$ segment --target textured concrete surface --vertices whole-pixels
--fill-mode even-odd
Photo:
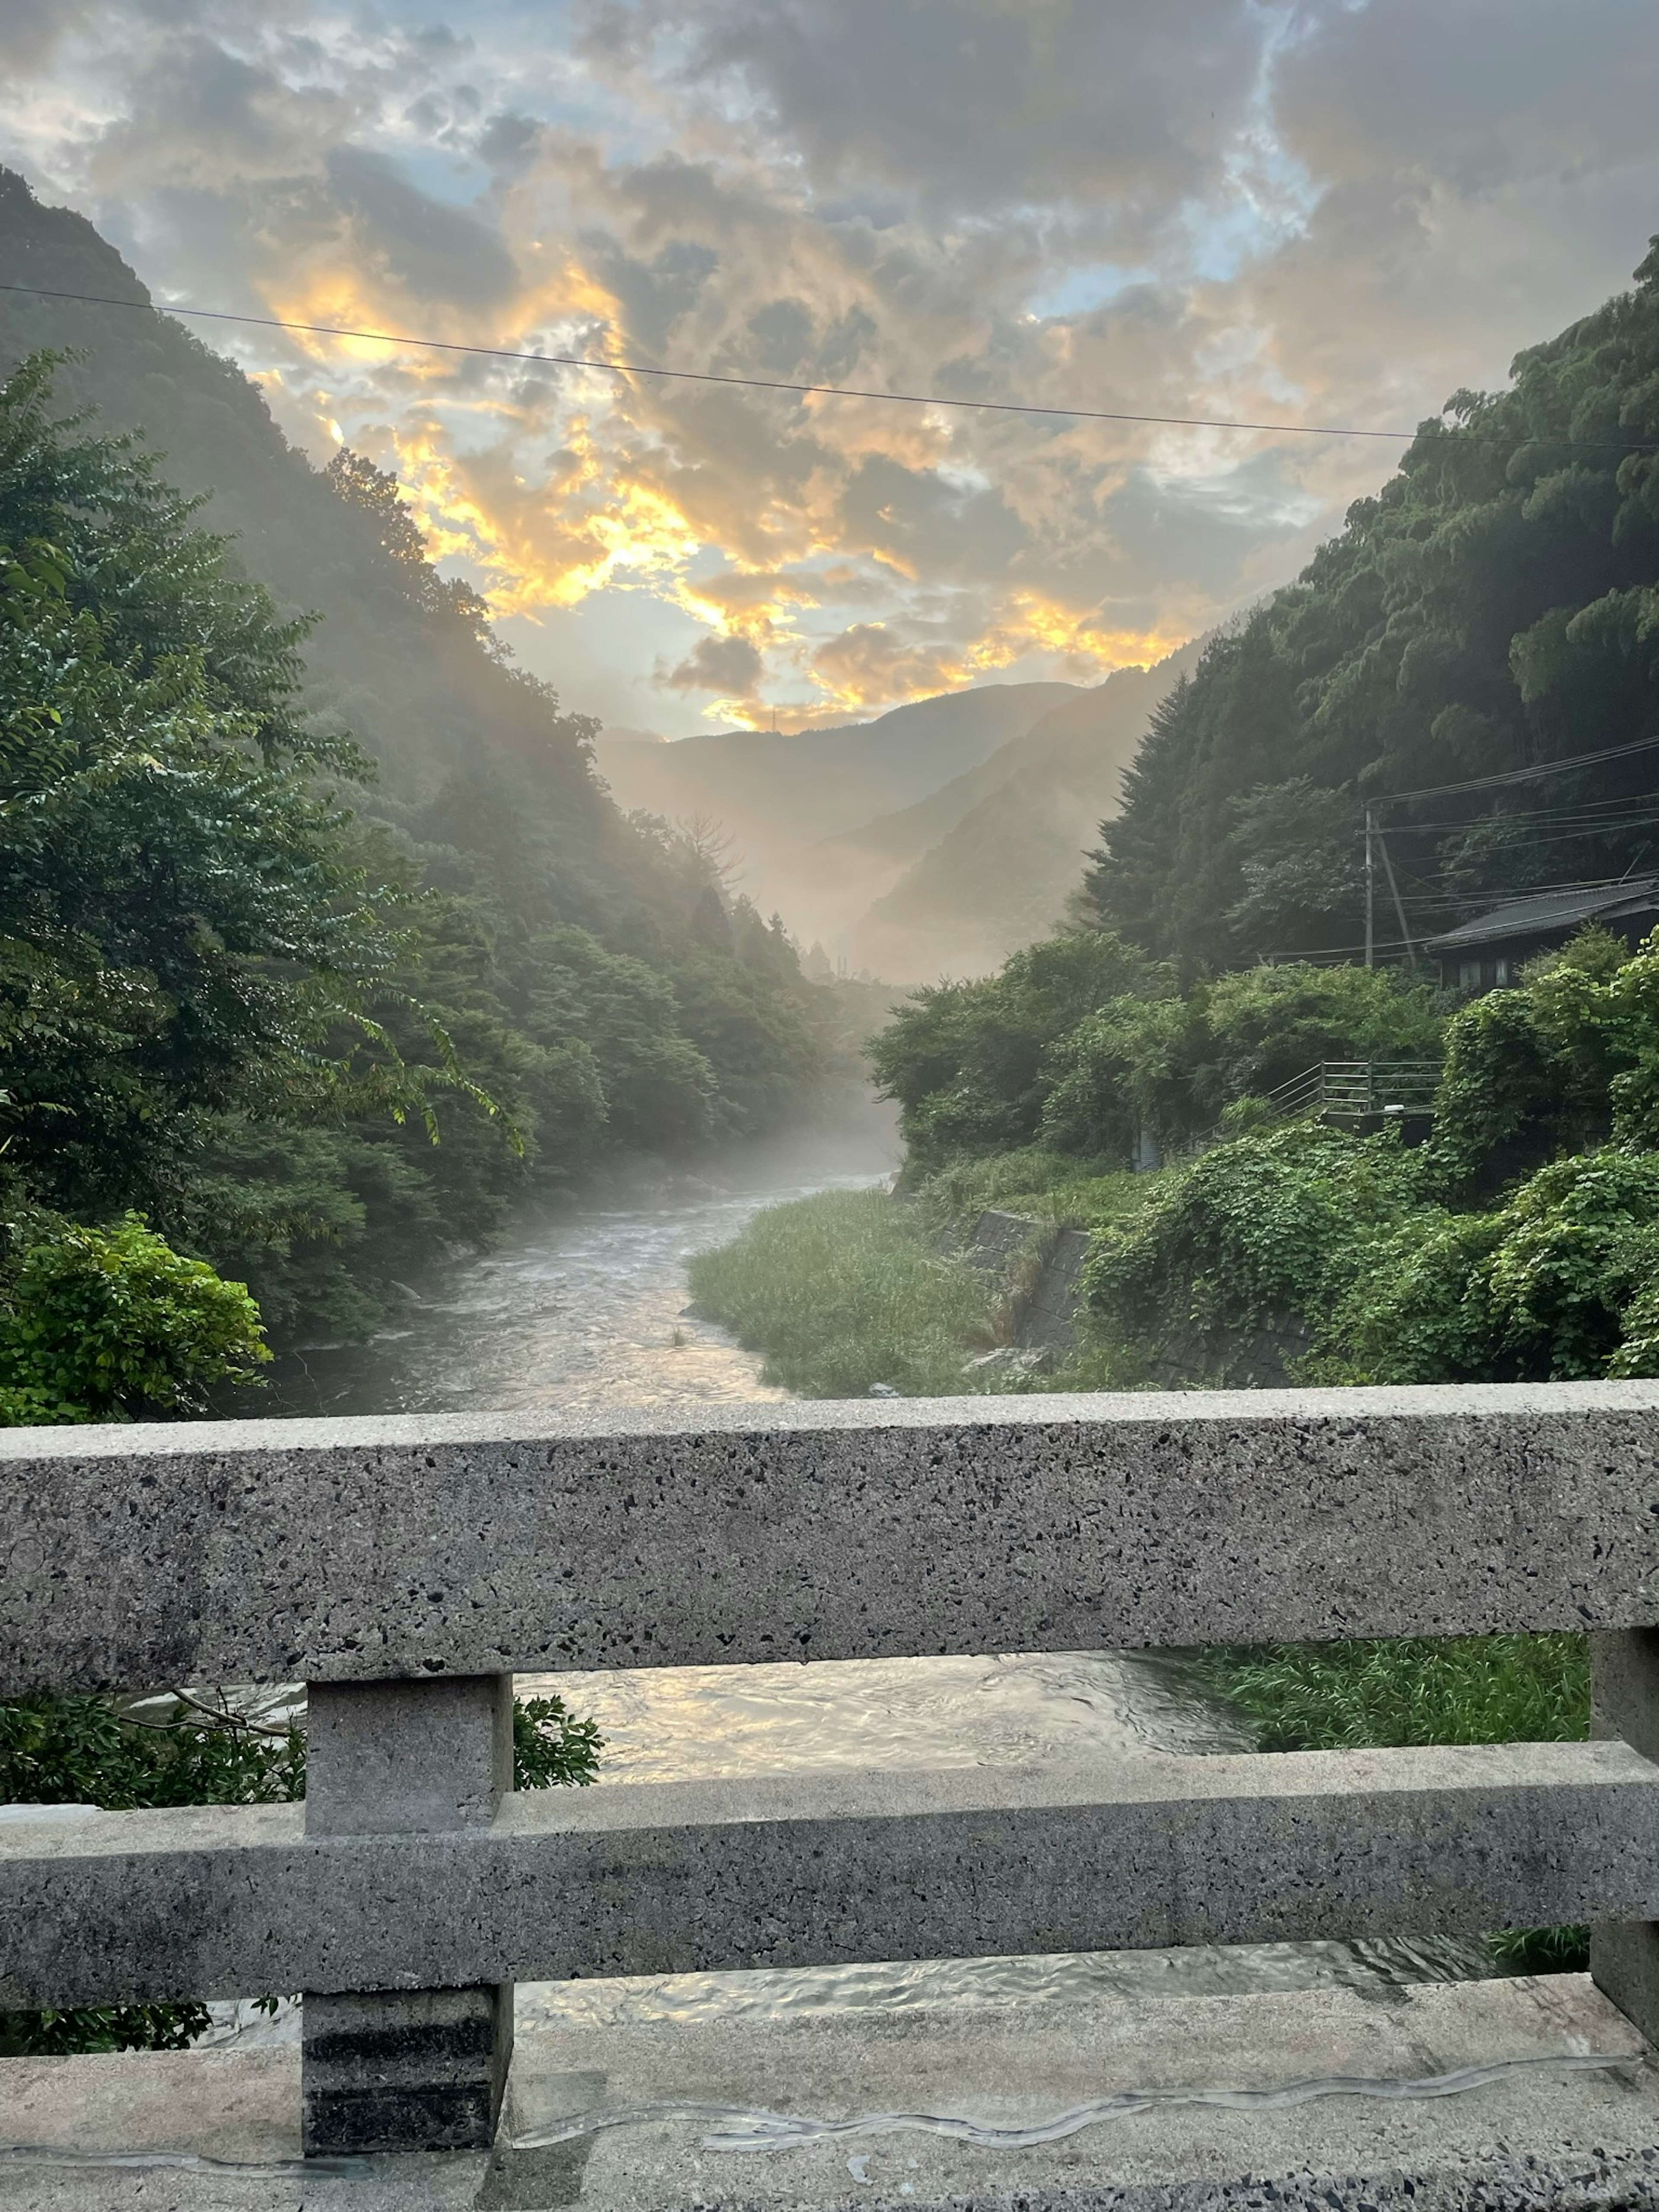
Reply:
[[[108,2054],[88,2057],[0,2060],[0,2205],[21,2212],[471,2212],[487,2182],[489,2156],[477,2154],[301,2163],[300,2052],[290,2050]],[[136,2161],[125,2166],[98,2162],[117,2158]]]
[[[1467,1933],[1504,1923],[1659,1917],[1659,1771],[1622,1743],[1189,1758],[1149,1755],[1049,1769],[817,1773],[511,1796],[492,1829],[422,1835],[304,1837],[299,1808],[196,1808],[0,1830],[0,2005],[240,1996],[260,1990],[428,1987],[569,1977],[1413,1933]]]
[[[1053,1249],[1034,1285],[1016,1338],[1020,1346],[1048,1349],[1061,1355],[1074,1346],[1076,1316],[1080,1301],[1079,1281],[1090,1244],[1087,1232],[1075,1229],[1061,1229],[1054,1238]]]
[[[1650,1628],[1599,1634],[1591,1638],[1592,1734],[1599,1738],[1622,1740],[1650,1759],[1659,1758],[1659,1633]],[[1603,1921],[1591,1927],[1590,1963],[1594,1980],[1650,2039],[1659,2036],[1659,1923],[1653,1915],[1641,1921]]]
[[[494,2141],[513,2044],[513,1992],[500,1985],[386,1991],[361,1996],[307,1993],[303,2002],[302,2136],[307,2157],[379,2152],[487,2150]]]
[[[973,1237],[963,1256],[968,1263],[988,1273],[1006,1273],[1020,1254],[1031,1244],[1044,1225],[1036,1218],[998,1209],[982,1211],[975,1224]]]
[[[347,2172],[298,2176],[299,2075],[292,2051],[0,2062],[3,2140],[58,2148],[150,2149],[258,2162],[254,2171],[76,2167],[0,2158],[0,2204],[46,2212],[428,2212],[465,2205],[496,2212],[578,2205],[599,2212],[1209,2212],[1224,2206],[1351,2207],[1606,2212],[1659,2206],[1659,2083],[1640,2039],[1579,1976],[1549,1980],[1209,1999],[1150,1999],[526,2033],[515,2058],[507,2134],[529,2147],[477,2159],[370,2161]],[[763,2151],[710,2147],[775,2133],[780,2117],[794,2128],[790,2146]],[[1296,2086],[1334,2076],[1368,2085],[1372,2094],[1296,2095]],[[1378,2095],[1376,2089],[1469,2080],[1456,2094]]]
[[[436,1832],[489,1826],[513,1782],[513,1690],[511,1675],[492,1674],[414,1684],[402,1681],[311,1686],[306,1716],[307,1777],[304,1822],[309,1835]]]
[[[0,1693],[187,1680],[333,1680],[817,1657],[1182,1645],[1200,1641],[1653,1625],[1659,1620],[1659,1383],[1636,1382],[1425,1389],[864,1401],[702,1408],[690,1433],[684,1415],[612,1417],[603,1428],[465,1416],[0,1431]]]
[[[302,2074],[305,2148],[308,2155],[387,2151],[487,2149],[494,2140],[512,2045],[512,1990],[479,1984],[469,1972],[465,1985],[339,1996],[307,1989]],[[307,1837],[373,1836],[468,1832],[489,1827],[513,1783],[513,1680],[506,1674],[438,1680],[315,1686],[307,1711],[307,1775],[302,1819]]]

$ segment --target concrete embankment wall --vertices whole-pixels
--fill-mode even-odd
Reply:
[[[998,1209],[981,1214],[966,1255],[969,1263],[994,1276],[1003,1286],[1006,1340],[1016,1347],[1046,1352],[1058,1364],[1077,1348],[1082,1300],[1080,1280],[1090,1243],[1089,1232]],[[1309,1350],[1308,1328],[1299,1315],[1273,1315],[1252,1329],[1201,1329],[1187,1322],[1166,1330],[1150,1364],[1152,1380],[1163,1388],[1285,1388],[1292,1382],[1292,1364]]]

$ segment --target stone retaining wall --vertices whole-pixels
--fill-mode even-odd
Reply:
[[[1082,1300],[1079,1283],[1089,1248],[1090,1232],[1078,1228],[1054,1229],[1036,1218],[989,1209],[980,1216],[965,1256],[970,1265],[1000,1278],[1007,1297],[1006,1320],[1012,1346],[1047,1353],[1058,1364],[1077,1349]],[[1149,1363],[1152,1380],[1163,1389],[1290,1387],[1296,1364],[1309,1350],[1309,1331],[1301,1316],[1282,1312],[1249,1329],[1200,1329],[1188,1323],[1168,1330]]]

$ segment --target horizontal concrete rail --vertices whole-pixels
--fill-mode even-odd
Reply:
[[[1659,1621],[1659,1384],[1641,1383],[708,1407],[686,1434],[683,1413],[563,1425],[458,1417],[0,1431],[0,1693],[197,1680],[331,1680],[660,1664],[1649,1625]]]
[[[0,1832],[0,2008],[156,2001],[281,1990],[438,1988],[524,1979],[1485,1929],[1597,1917],[1659,1918],[1659,1769],[1620,1742],[1182,1759],[1146,1756],[1085,1769],[834,1774],[530,1794],[509,1798],[492,1829],[422,1835],[305,1838],[297,1807],[131,1814]]]

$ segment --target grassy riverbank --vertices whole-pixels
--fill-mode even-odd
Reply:
[[[733,1243],[693,1259],[689,1273],[695,1307],[763,1356],[763,1380],[816,1397],[863,1395],[879,1384],[907,1395],[940,1395],[961,1390],[963,1360],[992,1342],[991,1287],[966,1268],[935,1256],[911,1230],[905,1210],[878,1191],[825,1193],[766,1211]]]
[[[1205,1654],[1200,1670],[1208,1684],[1247,1718],[1263,1752],[1574,1740],[1589,1734],[1589,1698],[1587,1646],[1583,1637],[1501,1635],[1480,1638],[1356,1641],[1323,1644],[1218,1648]]]
[[[826,1194],[763,1212],[733,1243],[694,1261],[690,1276],[696,1306],[765,1357],[764,1378],[811,1396],[860,1395],[879,1382],[910,1396],[951,1395],[970,1388],[963,1364],[995,1337],[997,1286],[946,1253],[988,1206],[1086,1226],[1132,1215],[1164,1178],[1086,1172],[1033,1146],[956,1164],[922,1183],[907,1204],[876,1192]],[[1199,1678],[1213,1696],[1242,1717],[1262,1752],[1582,1739],[1589,1730],[1589,1657],[1583,1637],[1512,1636],[1216,1648],[1199,1655]],[[1586,1930],[1563,1928],[1499,1932],[1489,1939],[1496,1964],[1515,1972],[1570,1971],[1585,1963]],[[1066,1368],[1024,1387],[1120,1388],[1134,1382],[1133,1358],[1104,1343],[1084,1346]]]
[[[825,1193],[764,1211],[730,1244],[692,1260],[690,1278],[694,1307],[763,1357],[763,1379],[813,1398],[861,1395],[879,1384],[907,1395],[953,1395],[975,1388],[963,1365],[1007,1337],[1011,1285],[976,1272],[959,1257],[981,1213],[995,1207],[1032,1217],[1036,1248],[1045,1228],[1124,1219],[1140,1206],[1154,1178],[1098,1170],[1034,1148],[955,1164],[897,1201],[882,1191]],[[1128,1388],[1139,1379],[1139,1360],[1087,1341],[1061,1370],[1027,1380],[1023,1388]],[[1006,1389],[1006,1378],[979,1387]]]

